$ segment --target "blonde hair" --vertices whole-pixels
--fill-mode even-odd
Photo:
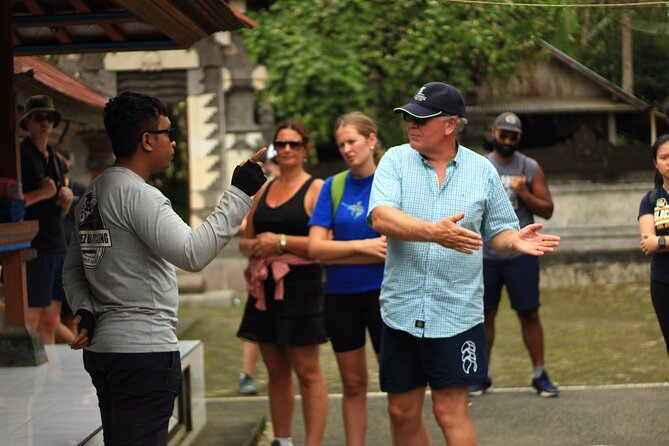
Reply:
[[[351,126],[356,129],[357,132],[364,137],[367,138],[373,133],[377,136],[377,142],[373,148],[374,154],[374,161],[377,165],[384,152],[381,141],[378,134],[378,127],[375,121],[367,115],[359,111],[356,111],[340,116],[337,121],[335,128],[335,131],[344,126]]]

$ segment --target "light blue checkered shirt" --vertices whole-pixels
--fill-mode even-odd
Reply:
[[[386,324],[392,328],[405,331],[417,337],[436,338],[451,337],[483,322],[483,294],[482,249],[467,255],[434,243],[401,241],[388,237],[387,255],[380,298],[382,318]],[[487,159],[460,145],[455,158],[448,163],[445,181],[440,189],[436,170],[421,155],[407,144],[390,148],[381,160],[374,177],[370,199],[368,218],[377,206],[390,206],[418,219],[433,222],[464,212],[466,216],[458,223],[463,227],[481,234],[485,243],[504,230],[519,229],[518,220],[495,169]]]

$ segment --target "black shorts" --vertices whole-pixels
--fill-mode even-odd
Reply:
[[[392,329],[384,323],[382,327],[380,365],[380,383],[382,391],[390,393],[403,393],[429,385],[433,389],[441,389],[467,387],[480,383],[488,374],[488,369],[484,323],[479,324],[460,334],[447,338],[420,338],[403,331]]]
[[[502,288],[505,284],[512,308],[517,311],[533,310],[539,308],[539,276],[540,266],[538,257],[529,255],[520,255],[508,260],[492,260],[484,259],[483,264],[484,286],[484,304],[485,310],[494,310],[498,308],[501,297]]]
[[[28,300],[28,306],[42,308],[47,307],[51,304],[52,300],[65,301],[65,294],[62,281],[62,275],[65,253],[40,253],[33,259],[26,263],[26,269]]]
[[[379,299],[380,289],[370,291],[348,294],[325,294],[325,325],[326,331],[335,352],[346,352],[358,349],[365,345],[366,331],[368,331],[375,352],[378,353],[380,348],[381,321]]]
[[[265,281],[266,310],[262,311],[255,308],[256,298],[249,295],[246,304],[243,316],[237,336],[245,340],[257,343],[266,343],[281,346],[297,346],[319,344],[327,342],[323,317],[324,298],[322,292],[322,275],[320,265],[307,265],[303,266],[291,266],[291,272],[284,277],[284,300],[274,300],[275,283],[271,278]],[[273,276],[270,270],[269,277]]]

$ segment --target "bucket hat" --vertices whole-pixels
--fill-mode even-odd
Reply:
[[[25,103],[23,116],[19,124],[22,129],[27,130],[25,123],[25,121],[29,115],[35,112],[49,112],[53,114],[54,118],[54,128],[57,127],[60,122],[61,118],[60,112],[55,109],[54,103],[52,98],[46,95],[36,95],[28,98]]]

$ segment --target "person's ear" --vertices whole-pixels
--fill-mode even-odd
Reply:
[[[458,124],[457,118],[455,118],[451,116],[449,116],[447,120],[447,123],[444,128],[444,133],[447,135],[455,134],[457,127],[457,122]]]
[[[375,148],[378,141],[378,138],[376,134],[372,132],[367,138],[370,146]]]
[[[141,147],[142,149],[150,152],[153,150],[151,140],[151,135],[148,133],[144,133],[141,138],[140,141]]]

